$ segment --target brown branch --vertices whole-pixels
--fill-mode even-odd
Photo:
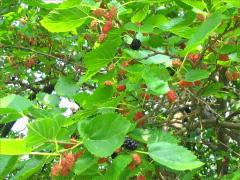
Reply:
[[[55,59],[59,59],[63,61],[67,61],[56,56],[53,56],[53,55],[38,51],[35,50],[27,47],[22,46],[18,46],[8,45],[0,44],[0,48],[7,49],[20,49],[26,51],[28,51],[41,55],[51,58]]]
[[[236,116],[240,114],[240,110],[238,110],[232,113],[227,117],[226,116],[225,121],[229,121],[235,116]]]
[[[159,54],[167,56],[170,56],[172,58],[178,58],[178,56],[172,55],[167,52],[161,52],[154,49],[146,46],[141,46],[146,50],[148,50],[153,52],[154,53],[147,55],[149,56],[144,57],[144,59],[147,59],[151,57]]]

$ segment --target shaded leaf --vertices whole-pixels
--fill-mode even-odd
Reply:
[[[28,160],[27,161],[21,169],[21,170],[16,173],[13,178],[10,179],[15,180],[21,179],[22,180],[30,178],[33,174],[39,172],[39,171],[44,164],[46,160],[45,159],[44,157],[41,161],[41,159],[32,158]]]
[[[208,78],[210,74],[210,72],[206,70],[198,69],[193,69],[186,73],[185,78],[186,81],[191,82],[192,82]]]
[[[78,85],[71,80],[71,79],[63,77],[60,77],[58,81],[55,86],[55,90],[58,95],[62,96],[71,97],[76,94],[79,89]]]
[[[106,66],[107,64],[111,62],[117,51],[118,46],[121,44],[121,40],[120,36],[121,30],[113,30],[111,31],[110,31],[107,37],[103,43],[97,48],[86,54],[84,58],[84,62],[88,70],[87,74],[84,79],[83,82],[87,81],[90,78],[98,72],[101,68]]]
[[[204,163],[200,162],[192,152],[179,145],[166,142],[158,142],[156,143],[148,144],[149,156],[154,160],[160,164],[172,169],[180,171],[189,170],[195,169],[201,167]]]
[[[11,171],[14,167],[18,160],[18,156],[14,156],[0,155],[0,179],[5,179],[5,176],[8,175],[9,171],[10,173]]]
[[[31,101],[23,97],[18,95],[12,94],[13,95],[9,95],[0,99],[0,108],[8,108],[16,110],[18,112],[22,112],[27,109],[33,105]]]
[[[97,164],[97,158],[95,158],[89,153],[84,153],[76,162],[75,166],[74,167],[74,173],[77,173],[75,174],[80,175],[86,171],[92,166],[96,164]]]
[[[210,35],[220,24],[222,20],[223,16],[219,12],[215,12],[204,22],[202,24],[196,31],[193,35],[191,39],[188,41],[186,51],[188,51],[197,46],[198,45]]]
[[[121,174],[128,165],[132,160],[132,157],[129,155],[125,154],[121,154],[117,156],[113,161],[113,162],[110,167],[109,167],[107,171],[102,178],[98,178],[101,179],[109,179],[116,180],[120,179],[120,176]]]

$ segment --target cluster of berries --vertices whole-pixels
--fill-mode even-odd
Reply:
[[[172,65],[174,68],[178,68],[181,67],[182,63],[183,62],[179,59],[177,58],[172,61]]]
[[[124,84],[119,84],[116,88],[118,92],[120,92],[125,91],[126,87],[126,85]],[[108,80],[106,80],[105,82],[104,80],[104,85],[107,86],[112,86],[113,85],[112,81]]]
[[[141,46],[142,44],[140,40],[138,39],[133,39],[133,40],[130,45],[130,48],[134,50],[138,50]]]
[[[184,80],[180,80],[178,84],[179,84],[179,86],[183,88],[196,86],[200,86],[201,85],[201,81],[189,82]]]
[[[228,81],[235,81],[239,79],[240,77],[240,73],[238,72],[234,72],[226,71],[225,75]]]
[[[111,7],[107,12],[105,9],[100,8],[92,11],[92,14],[96,17],[103,17],[107,20],[105,24],[103,25],[101,33],[98,38],[99,42],[103,42],[107,36],[107,34],[112,28],[113,24],[113,20],[117,15],[117,8],[115,6]],[[90,27],[94,30],[98,29],[97,28],[97,21],[95,20],[93,20],[90,25]]]
[[[141,164],[142,160],[141,161],[141,156],[139,154],[135,153],[133,154],[132,155],[132,160],[130,164],[129,163],[128,167],[130,170],[134,170],[136,167],[137,166]]]
[[[226,54],[223,54],[219,55],[219,60],[224,61],[228,61],[229,60],[229,56]]]
[[[172,103],[176,101],[177,97],[177,95],[175,91],[173,90],[169,90],[166,95],[167,95],[167,98],[170,103]]]
[[[28,58],[24,63],[24,66],[29,69],[33,67],[33,66],[37,64],[37,60],[36,57],[32,57]]]
[[[77,159],[81,157],[83,153],[84,152],[79,152],[75,154],[64,154],[63,157],[60,162],[59,162],[55,164],[54,165],[51,170],[52,177],[53,176],[67,176],[74,165]]]
[[[133,118],[133,121],[137,122],[137,126],[140,127],[142,127],[145,123],[144,119],[145,121],[144,117],[144,115],[145,117],[144,112],[139,111],[137,112],[136,112]]]
[[[134,140],[128,137],[127,137],[124,142],[123,147],[129,150],[134,150],[138,147],[138,143]]]
[[[72,147],[76,144],[77,144],[77,141],[75,137],[73,137],[70,139],[70,143],[68,144],[64,144],[64,148],[67,149],[71,148]]]
[[[192,53],[188,54],[187,58],[189,59],[192,64],[193,65],[194,65],[200,60],[201,56],[199,53],[193,54],[195,53]]]

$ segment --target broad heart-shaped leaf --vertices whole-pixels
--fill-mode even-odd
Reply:
[[[73,31],[78,27],[84,24],[87,19],[89,18],[87,13],[89,13],[80,7],[70,7],[72,8],[62,9],[56,9],[52,11],[40,21],[41,25],[51,32],[64,32]]]
[[[200,167],[204,164],[198,160],[194,154],[190,151],[181,146],[167,142],[155,142],[157,143],[148,144],[148,146],[149,156],[154,160],[160,164],[172,169],[180,171],[189,170],[195,169]]]
[[[71,79],[63,77],[60,77],[55,86],[55,90],[57,94],[61,96],[65,96],[70,98],[74,95],[76,94],[79,89],[78,85],[71,80]]]
[[[107,171],[102,178],[96,178],[96,180],[99,179],[105,180],[106,179],[118,180],[121,174],[126,167],[132,160],[131,156],[126,154],[122,154],[120,155],[119,155],[114,159],[112,164],[111,165],[108,169]]]
[[[78,175],[80,175],[86,171],[92,166],[96,164],[97,164],[97,158],[93,157],[90,153],[84,153],[76,162],[74,168],[74,173]]]
[[[27,109],[33,105],[31,101],[21,96],[13,94],[12,94],[10,95],[9,95],[0,99],[0,108],[8,108],[16,110],[18,112],[22,112]]]
[[[0,154],[5,155],[18,155],[29,154],[31,152],[31,148],[26,146],[26,140],[22,139],[0,139]]]
[[[5,176],[8,175],[9,171],[10,173],[11,171],[14,167],[16,163],[18,160],[18,156],[14,156],[0,155],[0,179],[5,179]]]
[[[185,80],[189,82],[193,82],[199,80],[205,79],[209,77],[210,73],[209,71],[200,69],[193,69],[186,73],[185,78]]]
[[[46,157],[45,157],[41,159],[37,159],[33,157],[26,161],[26,162],[20,170],[15,174],[13,178],[10,178],[13,180],[26,179],[30,178],[33,174],[39,172],[39,171],[46,161]]]
[[[112,97],[113,92],[113,88],[111,87],[100,87],[96,89],[92,95],[90,95],[87,93],[81,93],[77,95],[74,96],[74,100],[78,103],[85,109],[91,109],[95,108],[100,105],[100,106],[110,98]]]
[[[123,144],[124,140],[124,138],[130,127],[130,123],[126,119],[119,115],[115,113],[106,113],[108,114],[99,115],[97,116],[89,122],[83,123],[80,124],[80,128],[79,129],[80,133],[83,137],[84,141],[84,146],[93,154],[99,157],[105,157],[110,155],[119,147]]]
[[[211,33],[212,32],[216,29],[221,22],[223,17],[219,12],[215,12],[204,22],[203,23],[196,31],[192,37],[188,42],[186,47],[186,52],[189,52],[190,50],[198,45],[207,38]]]
[[[62,116],[58,116],[54,117],[44,118],[37,119],[33,122],[28,124],[28,134],[26,139],[27,141],[27,145],[30,146],[35,146],[40,144],[41,143],[51,140],[55,140],[61,128],[62,123],[63,125],[64,120]]]
[[[84,62],[88,70],[87,74],[86,75],[82,81],[84,82],[86,81],[94,75],[102,68],[112,61],[112,59],[115,55],[117,51],[118,46],[121,44],[121,30],[117,29],[110,31],[105,40],[99,47],[86,54],[84,58]]]

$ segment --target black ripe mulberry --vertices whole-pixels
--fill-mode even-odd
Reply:
[[[132,139],[128,137],[127,137],[124,142],[123,147],[124,147],[129,150],[135,150],[136,149],[138,145],[137,142]]]
[[[134,50],[138,50],[141,46],[141,44],[142,44],[140,40],[136,39],[133,39],[132,43],[130,44],[130,48]]]

